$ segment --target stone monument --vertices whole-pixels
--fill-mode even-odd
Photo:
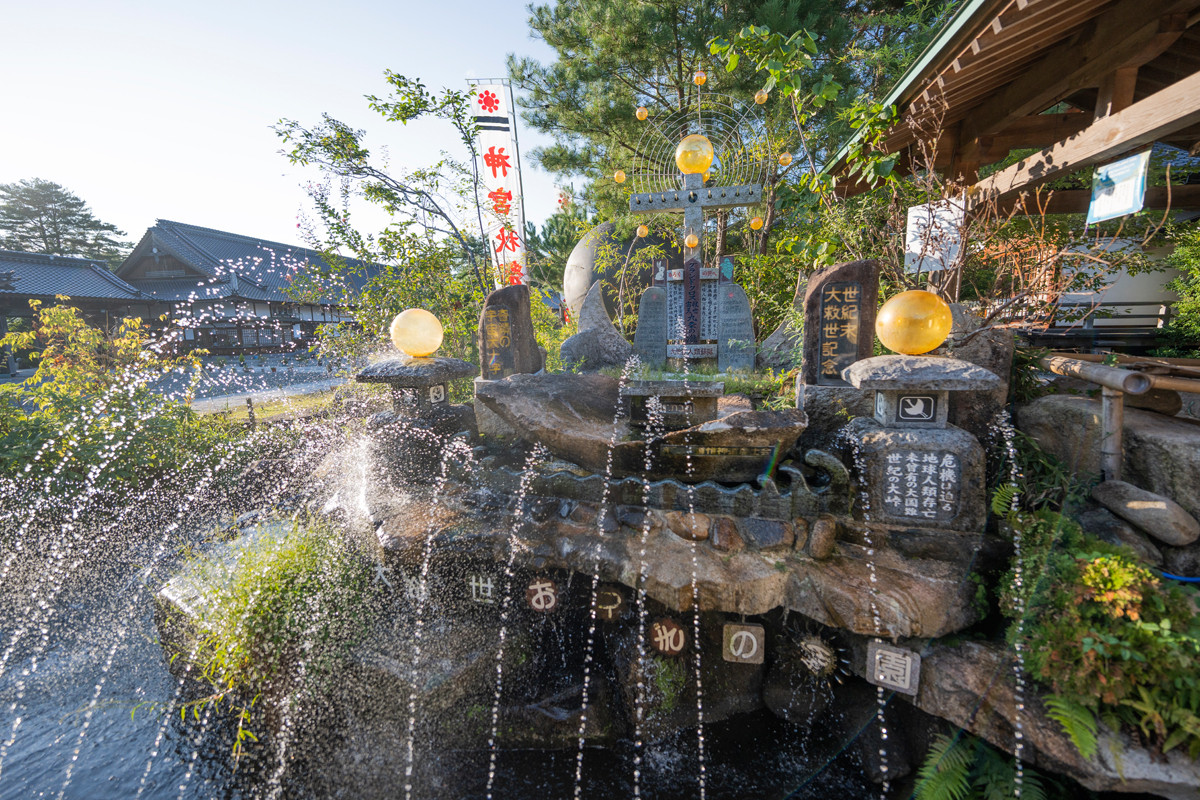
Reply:
[[[825,448],[850,418],[869,415],[872,411],[871,393],[855,389],[842,376],[842,370],[873,355],[878,297],[879,265],[874,260],[839,263],[814,273],[808,280],[803,302],[804,316],[801,375],[796,385],[797,406],[805,410],[810,421],[802,442],[803,447]]]
[[[518,373],[535,373],[542,369],[542,359],[537,344],[531,317],[529,287],[525,285],[510,285],[492,292],[484,301],[478,325],[477,342],[481,360],[481,377],[487,380],[496,380]]]
[[[874,415],[853,420],[851,427],[857,437],[865,474],[858,476],[868,497],[870,522],[950,529],[981,534],[986,520],[984,450],[973,435],[948,423],[950,391],[991,391],[1002,382],[993,372],[954,358],[894,355],[857,361],[842,372],[844,380],[856,389],[874,392]]]
[[[475,380],[476,390],[482,383],[505,378],[514,374],[539,372],[543,366],[542,354],[538,347],[531,317],[529,286],[525,285],[510,285],[490,293],[483,303],[477,333],[477,342],[481,364],[481,375]],[[505,436],[513,434],[511,429],[480,404],[476,404],[476,416],[479,432],[487,436]]]
[[[704,211],[753,206],[764,201],[761,184],[705,187],[705,176],[714,158],[714,147],[704,135],[692,134],[681,141],[675,155],[676,164],[682,174],[682,189],[634,193],[630,199],[630,211],[636,213],[683,212],[684,268],[666,270],[666,329],[668,338],[666,357],[678,369],[685,360],[696,366],[715,366],[720,370],[745,368],[747,355],[751,369],[755,360],[753,330],[746,336],[743,318],[749,318],[749,304],[740,307],[745,295],[728,297],[728,304],[721,301],[718,288],[723,281],[731,282],[734,265],[731,258],[714,267],[704,266],[700,237],[704,230]],[[722,331],[722,311],[727,305],[731,317],[730,330]],[[739,347],[721,346],[726,335],[746,344]],[[724,363],[721,358],[722,349],[725,353]]]

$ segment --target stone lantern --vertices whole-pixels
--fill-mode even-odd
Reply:
[[[843,371],[843,378],[856,389],[875,390],[874,417],[859,417],[850,424],[857,438],[869,508],[865,511],[873,522],[943,528],[976,533],[982,531],[986,521],[984,449],[973,435],[948,423],[950,393],[994,390],[1002,381],[987,369],[955,358],[897,355],[859,360]]]

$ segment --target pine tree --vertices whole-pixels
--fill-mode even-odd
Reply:
[[[37,178],[0,185],[0,248],[27,252],[65,256],[80,256],[107,261],[111,269],[115,269],[129,252],[129,244],[118,239],[126,235],[113,224],[100,221],[92,214],[85,201],[57,183]]]

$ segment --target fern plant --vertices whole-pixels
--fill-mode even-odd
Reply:
[[[1097,721],[1092,711],[1084,705],[1057,695],[1049,695],[1044,698],[1047,709],[1047,716],[1059,723],[1084,758],[1089,759],[1095,755],[1097,748]]]
[[[966,734],[956,736],[938,735],[918,772],[918,781],[914,796],[914,800],[1005,800],[1016,796],[1016,762],[979,739]],[[1022,800],[1045,800],[1047,796],[1040,774],[1025,764],[1022,775],[1021,792]]]

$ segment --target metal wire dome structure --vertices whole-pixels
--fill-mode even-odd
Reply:
[[[767,183],[775,161],[775,152],[767,125],[759,107],[752,100],[740,101],[726,95],[702,92],[696,104],[684,109],[651,116],[645,123],[646,127],[638,142],[635,158],[630,170],[634,192],[673,192],[683,188],[683,180],[675,161],[675,150],[681,140],[691,134],[702,134],[711,141],[715,156],[704,186],[713,187]]]

